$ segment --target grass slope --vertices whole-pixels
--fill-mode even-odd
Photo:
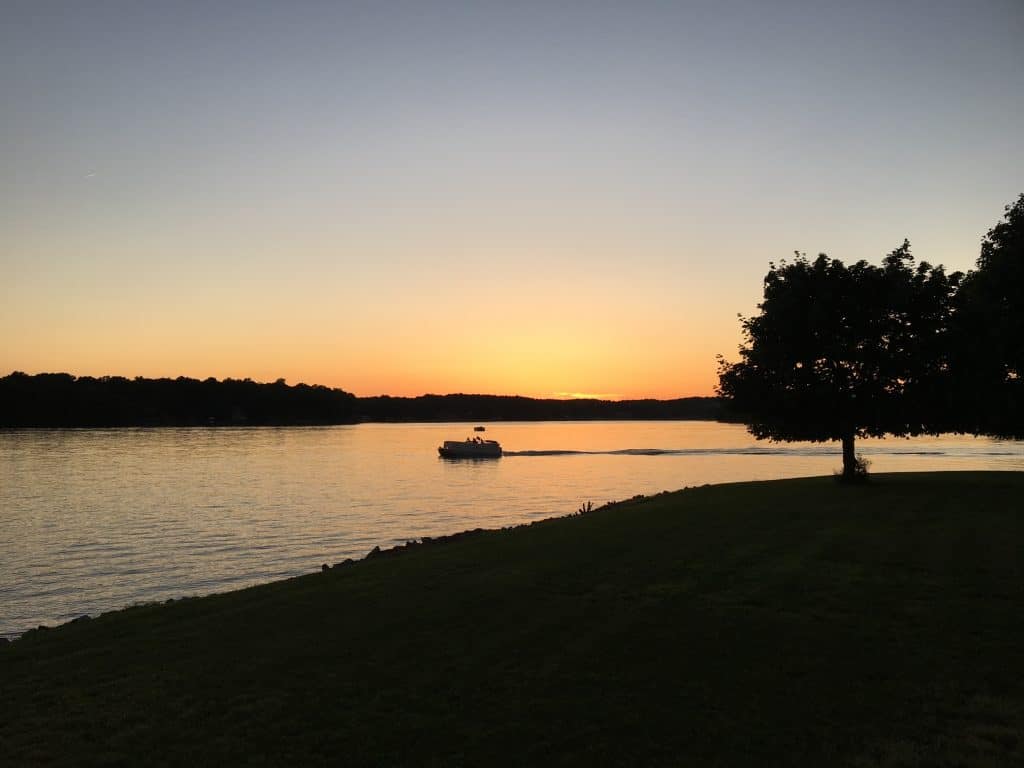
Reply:
[[[868,487],[843,487],[826,478],[702,487],[513,530],[480,534],[244,591],[128,610],[28,635],[0,650],[0,761],[18,765],[154,764],[525,765],[1024,765],[1024,473],[944,473],[877,476]]]

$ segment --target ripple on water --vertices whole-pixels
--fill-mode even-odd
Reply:
[[[701,422],[498,423],[488,429],[510,451],[504,460],[487,462],[439,461],[435,446],[464,432],[466,424],[368,425],[331,428],[60,430],[0,431],[0,635],[11,637],[31,627],[144,602],[225,590],[316,570],[320,564],[365,555],[371,548],[478,527],[499,527],[577,511],[578,506],[707,483],[832,473],[839,452],[831,445],[754,443],[741,426]],[[871,457],[873,471],[948,469],[1024,469],[1022,443],[955,437],[861,442],[858,450]]]

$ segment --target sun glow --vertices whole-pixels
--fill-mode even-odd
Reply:
[[[70,4],[52,19],[23,4],[5,14],[4,74],[6,162],[0,189],[0,371],[64,371],[78,375],[230,377],[326,384],[362,395],[466,392],[551,397],[670,398],[714,393],[717,354],[733,359],[740,336],[736,313],[754,314],[768,262],[799,250],[851,260],[877,260],[909,236],[918,258],[965,271],[977,258],[979,236],[1017,189],[1024,170],[1013,129],[1024,121],[1021,102],[991,96],[1014,91],[1020,62],[1019,13],[913,14],[914,40],[850,2],[820,15],[788,7],[732,25],[728,11],[694,15],[682,4],[610,4],[605,15],[562,3],[453,6],[424,27],[413,6],[353,13],[334,3],[281,22],[275,12],[185,14],[169,25],[159,4]],[[962,55],[950,56],[932,41],[956,40]],[[876,40],[876,55],[863,57],[863,39]],[[997,107],[998,120],[969,121]],[[832,67],[819,68],[825,42]]]
[[[623,399],[619,394],[609,393],[595,393],[573,392],[554,392],[549,395],[555,399],[587,399],[610,400],[616,400]]]

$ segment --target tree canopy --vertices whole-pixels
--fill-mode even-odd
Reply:
[[[1005,437],[1024,438],[1024,193],[1013,204],[1006,206],[1004,219],[989,230],[983,239],[975,270],[967,275],[956,301],[955,382],[956,399],[964,416],[963,431]]]
[[[130,379],[115,376],[77,377],[67,373],[28,374],[16,372],[0,379],[0,427],[96,427],[181,425],[223,426],[344,424],[363,421],[465,421],[623,419],[716,419],[722,414],[719,398],[696,397],[667,400],[608,401],[592,399],[560,400],[472,394],[428,395],[413,398],[384,396],[360,398],[342,390],[303,384],[288,386],[283,378],[271,384],[231,379]]]
[[[949,429],[947,409],[943,407],[949,373],[947,346],[951,304],[962,276],[925,263],[915,264],[906,241],[876,266],[862,260],[848,266],[821,253],[813,262],[800,253],[792,263],[772,264],[764,280],[764,293],[757,316],[741,319],[744,339],[738,363],[719,359],[719,393],[740,413],[755,437],[781,440],[842,441],[844,477],[852,478],[859,474],[853,440],[866,436],[936,434]]]
[[[157,379],[117,377],[76,377],[66,373],[45,373],[32,376],[17,371],[0,379],[0,427],[62,427],[335,424],[352,423],[355,396],[342,390],[303,384],[289,386],[282,379],[272,384],[233,379],[218,380],[211,378],[201,381],[185,377]]]

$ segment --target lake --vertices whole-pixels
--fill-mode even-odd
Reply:
[[[321,564],[361,557],[371,548],[478,527],[501,527],[574,512],[581,506],[708,483],[831,474],[841,463],[837,444],[757,442],[739,425],[691,421],[635,422],[544,422],[490,424],[484,436],[500,440],[508,455],[492,461],[448,461],[437,458],[436,445],[475,434],[468,424],[370,424],[317,428],[168,428],[104,430],[32,430],[0,432],[0,636],[12,637],[39,624],[49,625],[138,603],[221,591],[318,570]],[[935,438],[864,440],[857,445],[875,472],[930,470],[1024,470],[1024,443],[957,436]]]

